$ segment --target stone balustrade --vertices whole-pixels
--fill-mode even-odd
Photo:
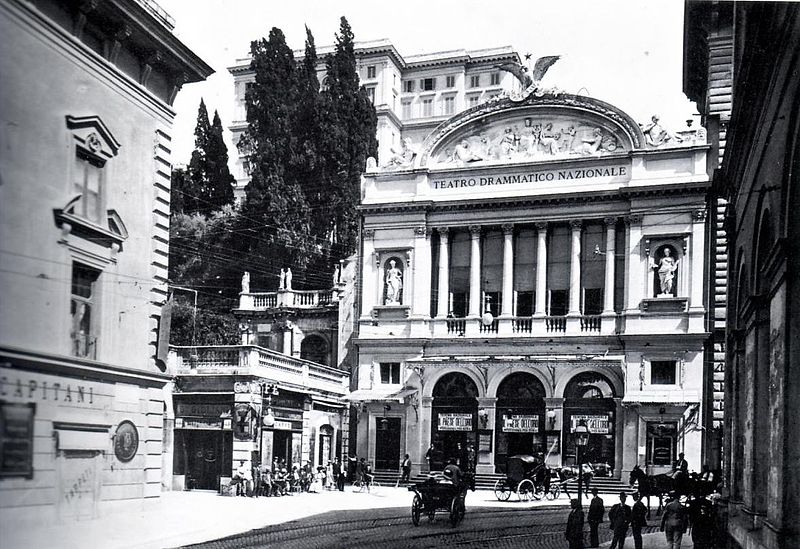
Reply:
[[[254,311],[278,308],[289,308],[308,309],[328,306],[337,304],[339,299],[339,292],[334,289],[329,290],[279,290],[275,292],[256,292],[240,293],[240,299],[239,310],[249,310]]]
[[[304,388],[342,395],[348,393],[349,381],[349,373],[309,361],[297,358],[255,345],[232,345],[228,346],[170,346],[169,365],[172,372],[179,375],[204,374],[221,374],[254,375]]]

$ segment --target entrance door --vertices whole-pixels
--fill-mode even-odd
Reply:
[[[385,470],[398,471],[400,462],[401,424],[401,418],[376,418],[375,433],[375,470]]]
[[[187,438],[187,489],[217,490],[218,486],[218,481],[221,471],[223,458],[222,453],[222,438],[221,433],[213,431],[184,431]]]

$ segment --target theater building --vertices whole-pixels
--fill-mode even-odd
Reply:
[[[2,89],[0,95],[2,184],[0,188],[0,391],[0,529],[5,537],[25,524],[90,518],[132,504],[137,507],[162,492],[167,373],[165,344],[159,330],[167,290],[172,102],[182,84],[205,79],[213,70],[172,34],[174,21],[151,0],[117,0],[102,2],[11,0],[0,3],[0,34]]]
[[[432,443],[431,468],[439,469],[447,458],[475,449],[478,473],[503,472],[508,455],[541,453],[550,465],[574,465],[576,453],[572,431],[582,421],[591,432],[585,460],[605,464],[617,479],[639,464],[651,474],[669,471],[679,452],[685,453],[691,469],[700,469],[704,342],[707,337],[705,298],[707,149],[704,130],[669,133],[656,119],[644,128],[615,106],[587,97],[531,89],[504,94],[473,106],[439,124],[408,155],[368,164],[362,187],[362,234],[358,308],[356,389],[347,397],[355,404],[356,453],[371,460],[377,469],[396,470],[403,454],[410,453],[415,472],[426,467],[425,453]]]

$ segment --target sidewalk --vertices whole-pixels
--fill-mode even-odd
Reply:
[[[667,543],[665,535],[662,531],[657,533],[645,534],[642,537],[642,549],[667,549]],[[689,531],[682,537],[681,549],[689,549],[693,548],[693,545]],[[629,532],[625,540],[625,547],[631,549],[633,546],[633,539]],[[600,544],[599,548],[606,548],[610,546],[610,542]]]

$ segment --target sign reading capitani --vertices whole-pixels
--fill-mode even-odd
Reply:
[[[533,183],[571,181],[590,179],[628,179],[631,171],[627,165],[616,165],[614,166],[584,168],[554,169],[523,173],[490,175],[471,177],[440,179],[432,179],[430,183],[433,190],[463,189],[504,185],[511,185]]]
[[[538,416],[534,415],[503,415],[503,425],[502,432],[508,432],[527,433],[539,431]]]
[[[472,414],[468,413],[438,413],[438,430],[443,431],[473,431]]]

